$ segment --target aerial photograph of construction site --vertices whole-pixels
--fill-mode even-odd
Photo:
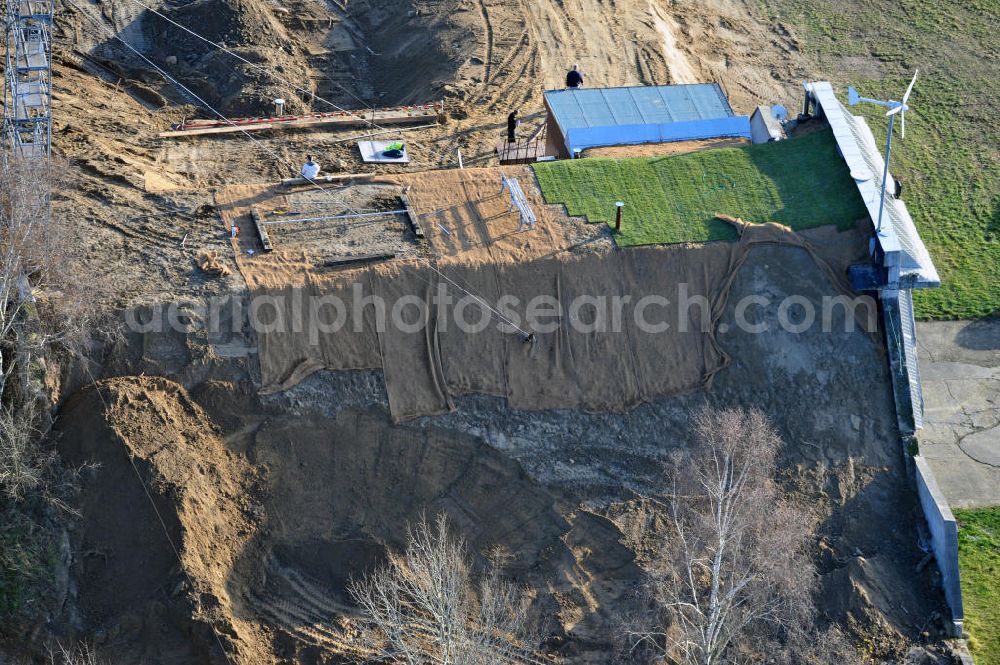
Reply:
[[[0,136],[0,665],[751,665],[1000,665],[1000,30],[999,0],[111,0],[3,0]]]

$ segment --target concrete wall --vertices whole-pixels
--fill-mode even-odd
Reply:
[[[572,157],[566,142],[566,138],[553,113],[550,107],[547,99],[543,95],[543,102],[546,114],[546,142],[545,155],[554,155],[561,159]]]
[[[618,125],[602,127],[573,127],[566,130],[566,143],[570,152],[593,147],[666,142],[724,137],[751,138],[750,121],[746,115],[729,117],[659,124]]]
[[[957,524],[946,500],[937,485],[930,467],[921,456],[914,457],[916,481],[920,500],[931,535],[934,554],[942,576],[942,583],[946,599],[951,611],[956,630],[959,636],[964,617],[958,560],[958,536]]]
[[[780,140],[785,137],[780,123],[771,116],[771,107],[758,106],[750,117],[751,135],[752,144],[757,144]]]

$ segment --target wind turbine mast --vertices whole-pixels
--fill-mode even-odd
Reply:
[[[876,233],[881,235],[888,168],[890,160],[894,122],[895,116],[899,115],[901,119],[901,138],[905,138],[905,112],[909,109],[907,102],[919,73],[919,68],[915,73],[903,96],[901,101],[889,100],[879,100],[860,96],[854,87],[848,87],[848,103],[853,106],[861,102],[875,104],[889,109],[886,114],[889,119],[889,123],[884,162],[879,213],[876,228]]]

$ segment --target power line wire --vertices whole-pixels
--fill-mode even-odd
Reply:
[[[310,90],[301,87],[267,67],[251,61],[220,43],[214,42],[170,17],[138,0],[130,0],[130,1],[196,38],[220,50],[256,70],[263,72],[275,80],[289,86],[295,91],[306,95],[312,99],[322,102],[339,111],[355,116],[372,128],[382,130],[386,128],[379,125],[362,114],[344,108]],[[335,81],[331,81],[349,95],[367,107],[368,103]],[[435,157],[440,157],[445,153],[428,148]],[[418,146],[422,144],[417,141],[410,141]]]
[[[432,263],[428,263],[429,267],[446,280],[462,291],[476,300],[483,307],[494,314],[495,316],[523,334],[527,340],[533,338],[533,334],[525,330],[506,317],[497,309],[490,305],[483,299],[466,289],[446,275]]]
[[[65,0],[71,5],[96,24],[106,31],[116,40],[158,72],[165,80],[172,84],[229,125],[235,128],[247,138],[270,154],[279,162],[292,167],[294,172],[294,165],[272,148],[254,137],[177,80],[142,53],[118,35],[101,21],[92,16],[72,0]],[[306,180],[336,203],[340,203],[353,212],[357,212],[345,201],[339,200],[312,178],[300,173],[296,174]]]

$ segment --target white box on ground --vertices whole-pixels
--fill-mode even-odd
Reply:
[[[385,156],[384,151],[388,146],[401,141],[395,140],[384,140],[380,141],[359,141],[358,145],[363,161],[367,163],[409,163],[410,159],[405,144],[402,150],[402,156],[393,158]]]

